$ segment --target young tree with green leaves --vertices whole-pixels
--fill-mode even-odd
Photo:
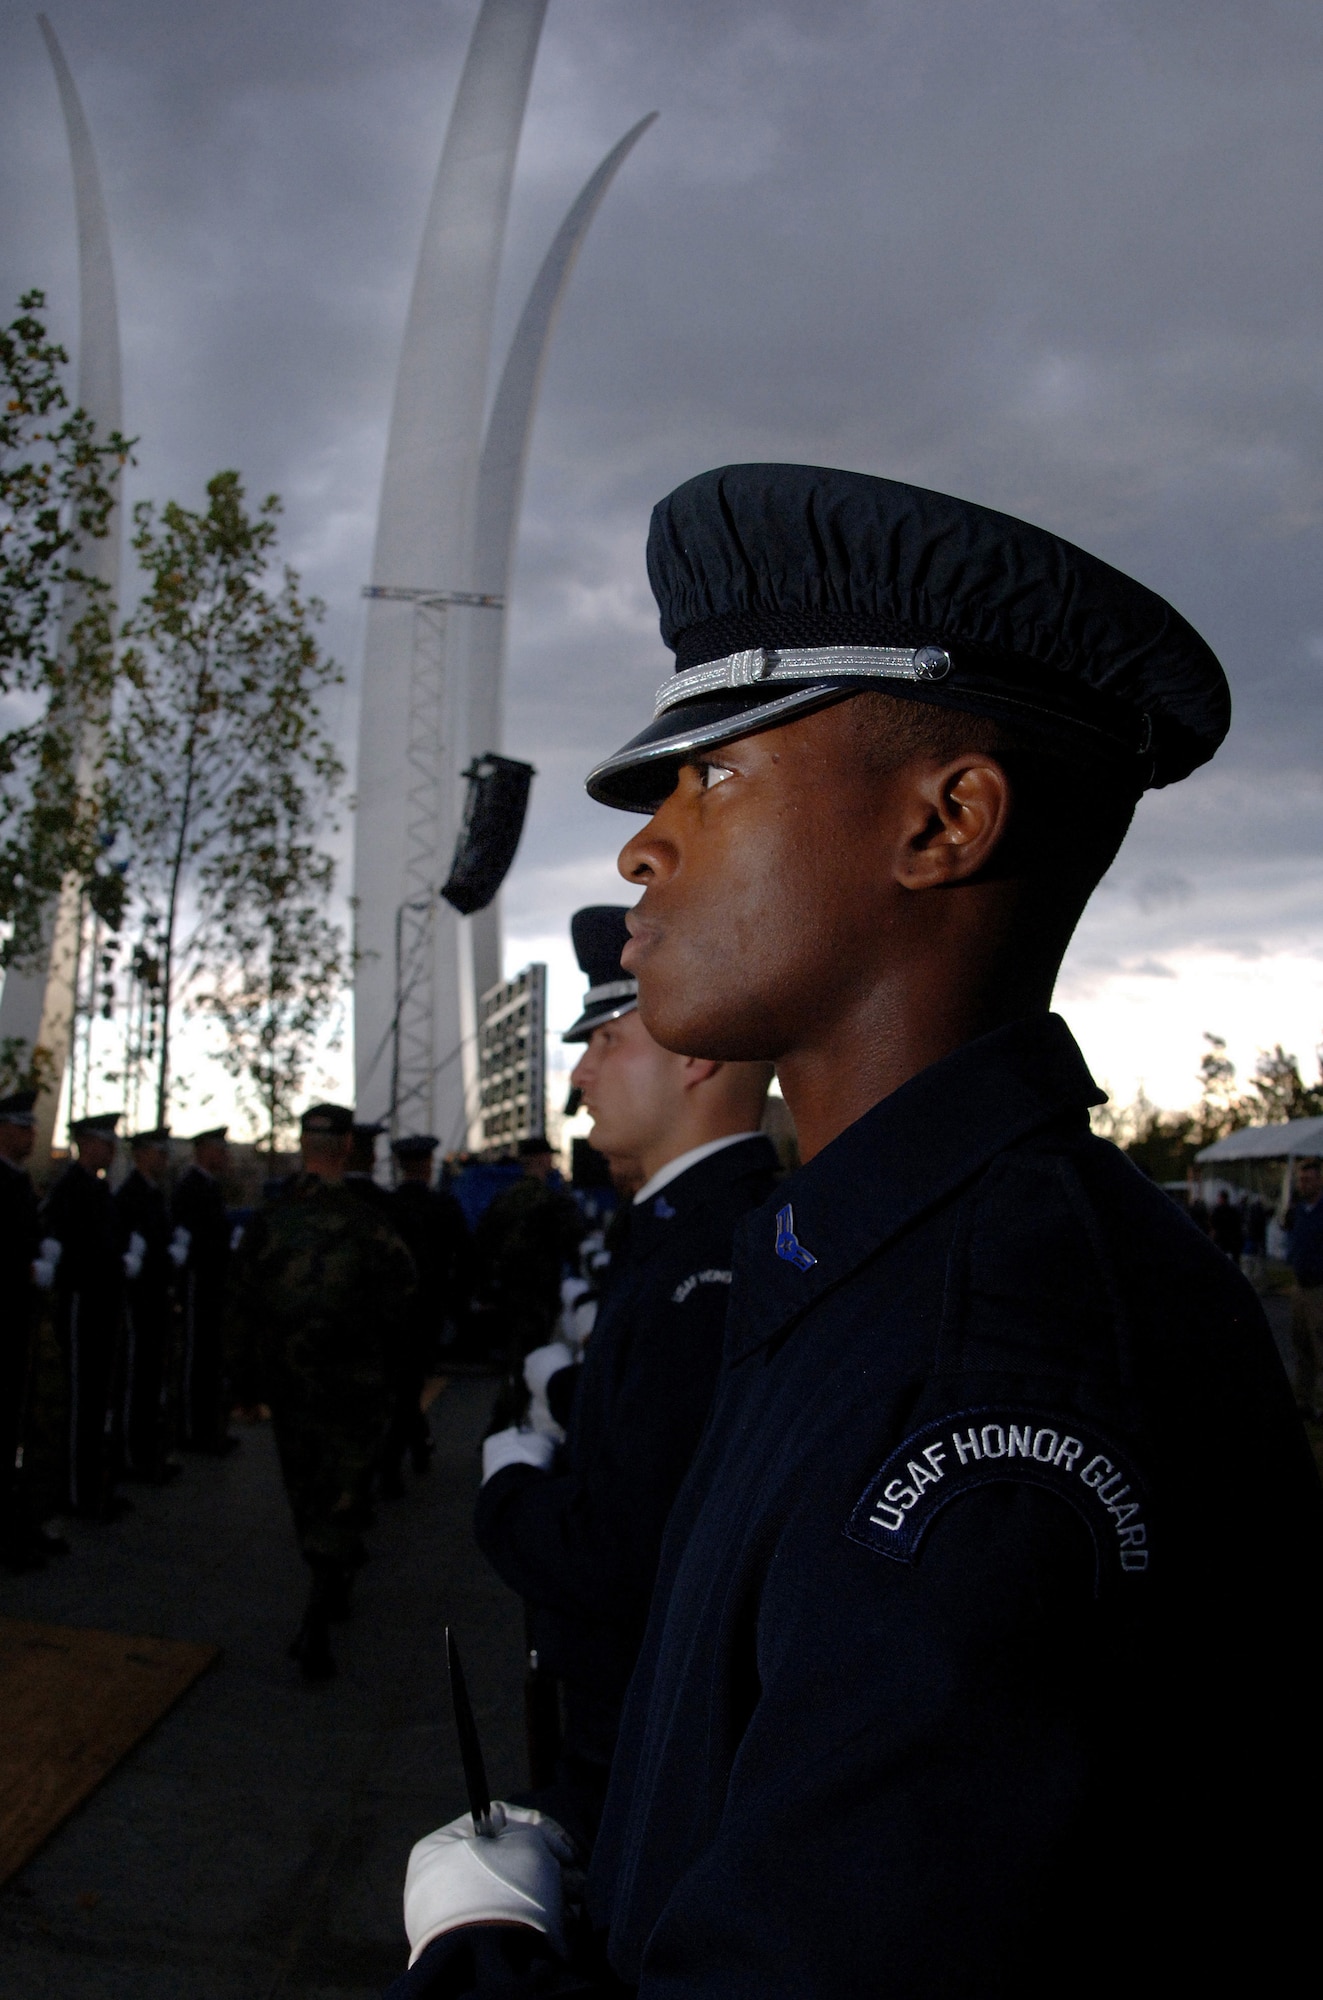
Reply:
[[[69,357],[49,336],[42,317],[44,294],[33,289],[20,298],[18,316],[0,331],[0,966],[29,964],[43,945],[53,903],[70,877],[80,886],[90,908],[113,926],[125,900],[122,876],[102,862],[113,801],[98,726],[108,713],[116,668],[109,588],[80,567],[80,551],[108,534],[117,481],[132,447],[119,433],[98,440],[93,422],[82,409],[70,409],[62,378]]]
[[[325,914],[333,880],[333,862],[310,838],[312,814],[301,788],[282,784],[260,799],[257,786],[235,816],[242,843],[215,857],[207,886],[208,917],[201,942],[205,981],[199,1004],[225,1031],[219,1060],[239,1084],[241,1096],[261,1118],[265,1150],[273,1154],[295,1129],[295,1104],[302,1091],[311,1054],[344,986],[346,964],[343,932]]]
[[[331,888],[332,863],[315,847],[344,771],[322,726],[318,698],[342,677],[314,634],[324,607],[301,594],[298,576],[287,566],[273,579],[280,502],[272,495],[250,514],[238,474],[227,470],[210,480],[205,512],[144,503],[135,509],[134,547],[149,584],[125,632],[124,687],[112,757],[132,843],[135,891],[161,942],[160,1033],[157,1054],[156,1119],[167,1122],[171,1090],[172,1034],[181,1000],[193,985],[196,1008],[239,1022],[264,983],[285,1074],[298,1070],[293,1050],[307,1050],[331,1004],[342,952],[304,912],[322,909]]]

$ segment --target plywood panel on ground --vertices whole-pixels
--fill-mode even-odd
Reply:
[[[218,1656],[217,1647],[0,1618],[0,1883],[12,1875],[169,1709]]]

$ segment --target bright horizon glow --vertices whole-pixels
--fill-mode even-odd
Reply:
[[[1261,954],[1193,945],[1154,958],[1137,954],[1117,965],[1096,969],[1091,963],[1106,924],[1093,920],[1092,911],[1065,962],[1053,1004],[1070,1025],[1096,1079],[1118,1109],[1130,1105],[1141,1092],[1165,1111],[1189,1108],[1198,1098],[1197,1070],[1207,1032],[1224,1036],[1240,1087],[1246,1087],[1259,1051],[1279,1043],[1297,1058],[1306,1083],[1318,1078],[1317,1046],[1323,1038],[1323,947],[1312,951],[1302,942]],[[564,1045],[559,1037],[580,1011],[585,985],[566,932],[507,936],[503,971],[507,978],[538,959],[548,966],[548,1107],[553,1120],[563,1103],[578,1050]],[[234,1084],[209,1053],[215,1030],[197,1021],[182,1023],[177,1042],[178,1069],[187,1081],[171,1111],[172,1128],[180,1135],[223,1121],[240,1141],[258,1137],[239,1105]],[[309,1070],[308,1102],[318,1096],[349,1103],[352,1095],[352,1038],[342,1020],[339,1049],[330,1048],[331,1030],[321,1038]],[[92,1108],[115,1108],[124,1102],[119,1086],[101,1086],[93,1093]],[[100,1046],[109,1055],[114,1029]]]

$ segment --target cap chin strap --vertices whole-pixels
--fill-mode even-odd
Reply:
[[[707,664],[678,671],[655,693],[655,718],[681,702],[773,681],[807,681],[855,676],[866,679],[935,682],[947,677],[952,664],[949,654],[940,646],[928,644],[913,648],[852,646],[785,649],[763,647],[734,653]]]

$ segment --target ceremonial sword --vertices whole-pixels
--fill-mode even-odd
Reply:
[[[456,1728],[470,1811],[476,1834],[485,1838],[494,1838],[500,1830],[494,1815],[479,1736],[466,1686],[457,1646],[451,1629],[448,1625],[445,1630],[447,1663]]]

